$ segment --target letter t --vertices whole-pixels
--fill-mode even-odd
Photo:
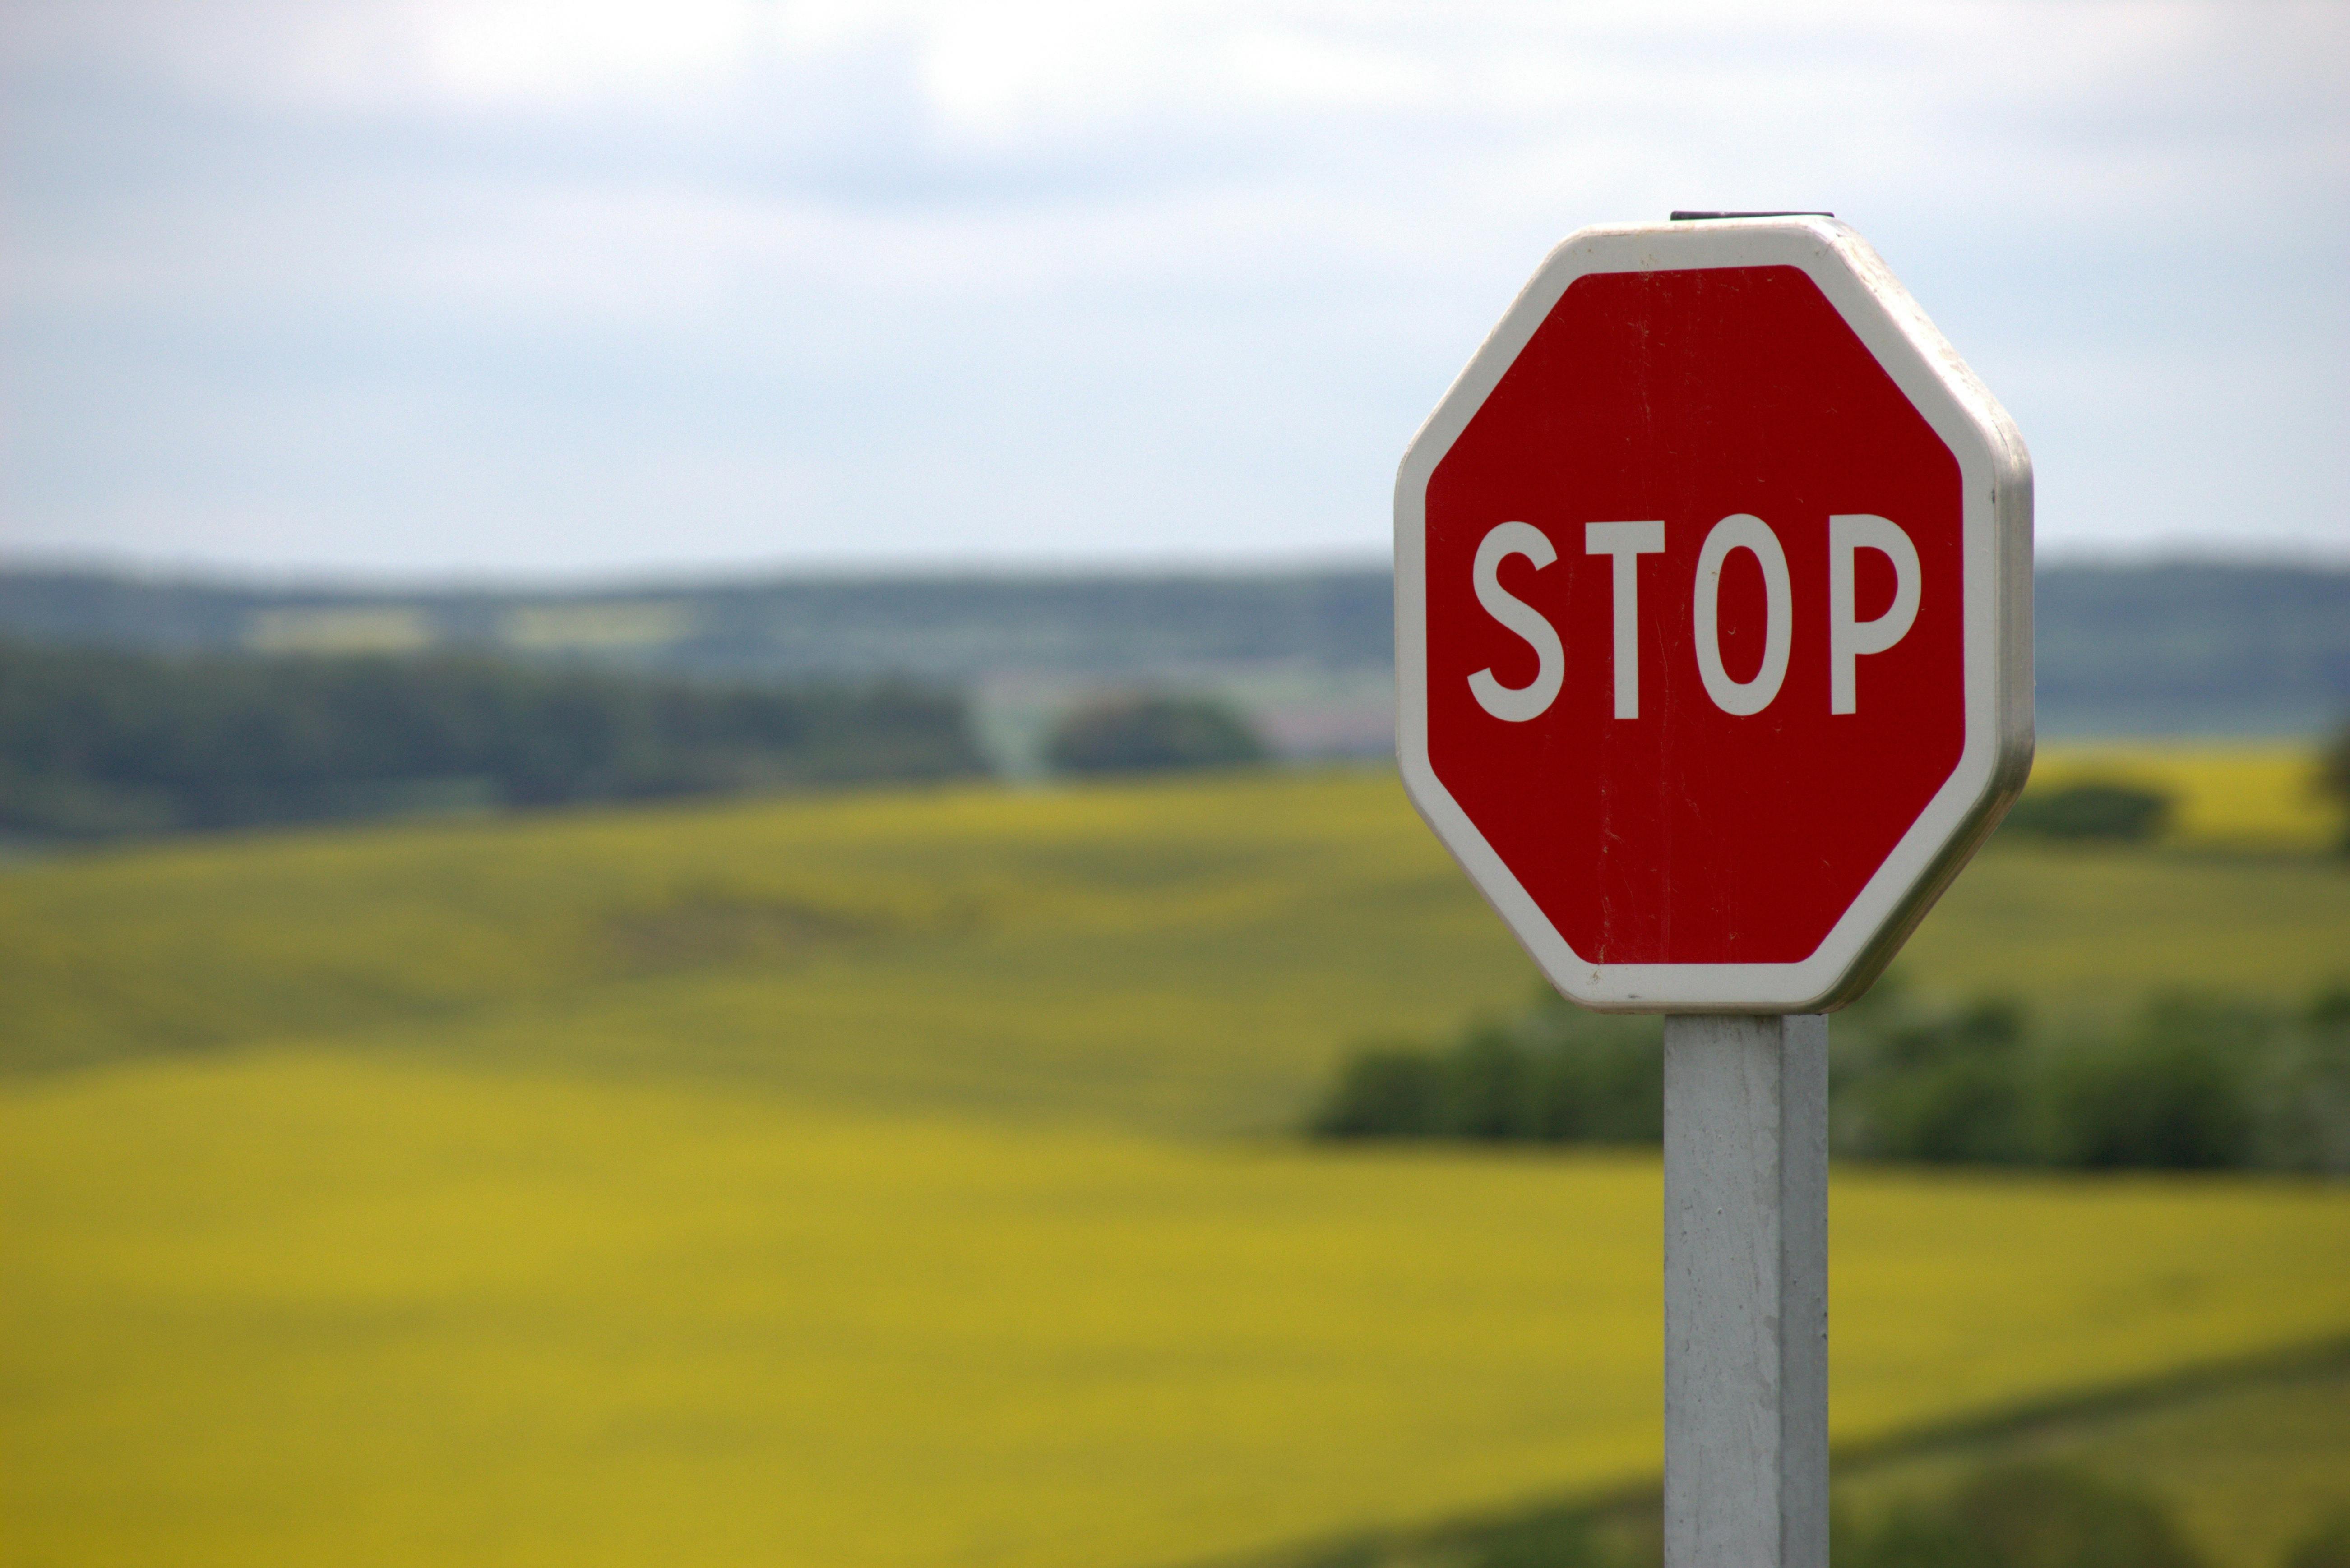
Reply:
[[[1586,529],[1586,555],[1613,556],[1613,639],[1614,716],[1621,720],[1638,717],[1638,635],[1637,558],[1641,555],[1664,551],[1664,523],[1659,520],[1644,521],[1587,523]]]

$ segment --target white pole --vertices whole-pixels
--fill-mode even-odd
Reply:
[[[1826,1217],[1826,1018],[1817,1015],[1722,1016],[1669,1015],[1664,1038],[1666,1568],[1825,1568],[1827,1563]]]

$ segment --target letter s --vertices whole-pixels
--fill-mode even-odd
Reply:
[[[1473,582],[1478,602],[1494,619],[1531,645],[1540,661],[1533,681],[1520,689],[1503,687],[1488,667],[1467,678],[1475,700],[1491,715],[1504,722],[1523,722],[1538,717],[1553,703],[1564,682],[1564,650],[1556,629],[1541,613],[1508,593],[1498,581],[1501,561],[1513,555],[1527,556],[1539,571],[1556,560],[1555,550],[1543,532],[1523,522],[1506,522],[1492,528],[1480,544],[1474,559]]]

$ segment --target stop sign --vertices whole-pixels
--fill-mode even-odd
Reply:
[[[2013,798],[2031,763],[2031,469],[2017,430],[1864,241],[1833,219],[1774,217],[1586,229],[1555,250],[1424,425],[1401,462],[1396,508],[1399,747],[1405,784],[1420,811],[1556,987],[1584,1005],[1616,1011],[1804,1012],[1836,1008],[1864,991]]]

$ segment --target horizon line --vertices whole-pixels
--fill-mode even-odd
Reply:
[[[105,579],[157,587],[355,597],[419,594],[498,597],[528,594],[575,597],[791,585],[967,582],[1239,580],[1391,572],[1392,561],[1385,553],[1331,550],[1242,556],[1035,556],[839,557],[509,571],[460,568],[415,572],[353,566],[268,566],[76,552],[0,551],[0,578],[42,576]],[[2350,572],[2350,540],[2332,547],[2307,541],[2221,546],[2204,541],[2174,541],[2064,546],[2037,552],[2036,569],[2152,569],[2195,566]]]

